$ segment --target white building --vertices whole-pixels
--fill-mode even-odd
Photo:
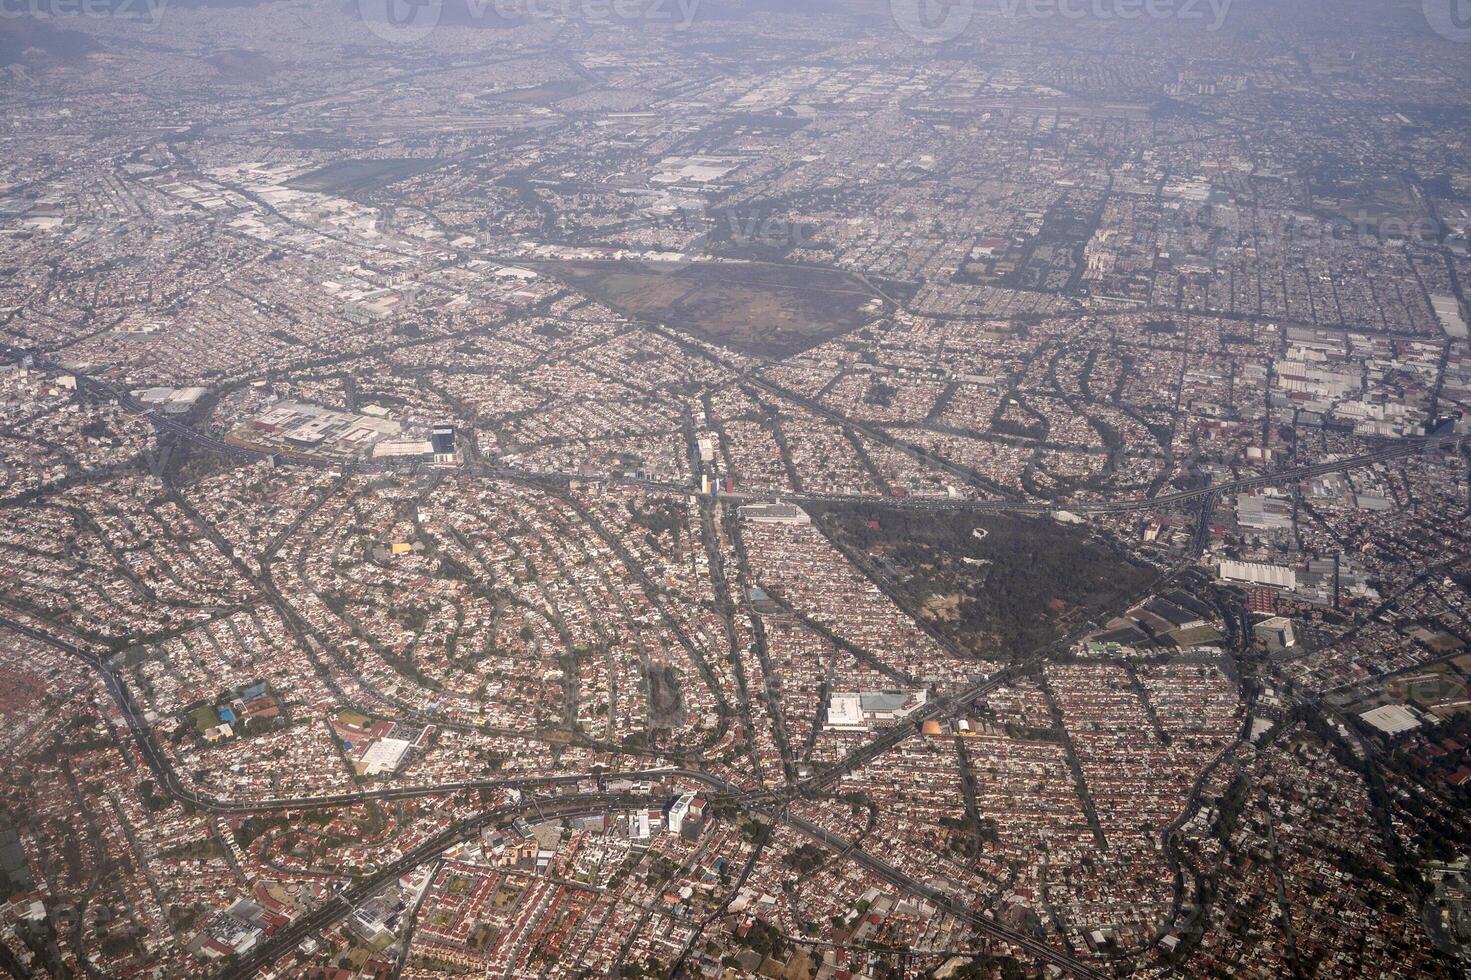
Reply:
[[[796,505],[784,502],[747,504],[739,509],[741,517],[754,523],[800,525],[806,525],[811,523],[810,515]]]
[[[1218,575],[1222,581],[1232,582],[1291,590],[1297,587],[1297,573],[1293,568],[1258,562],[1248,562],[1224,559],[1218,565]]]

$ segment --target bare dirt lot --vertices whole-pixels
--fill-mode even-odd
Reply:
[[[575,282],[578,287],[626,315],[664,325],[741,352],[770,357],[790,356],[869,322],[884,312],[882,301],[861,281],[834,270],[755,263],[695,263],[685,266],[611,262],[571,262],[548,265],[548,271]]]

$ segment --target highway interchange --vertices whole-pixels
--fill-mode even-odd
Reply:
[[[448,795],[485,789],[511,789],[523,793],[519,804],[490,809],[457,823],[318,905],[224,970],[223,977],[246,978],[267,967],[311,935],[349,915],[355,906],[411,869],[433,859],[490,826],[505,826],[524,813],[554,819],[664,803],[651,796],[603,792],[603,774],[633,780],[676,777],[703,784],[712,800],[727,801],[764,820],[782,822],[845,859],[855,861],[881,879],[967,922],[978,932],[1080,977],[1100,977],[1106,974],[1035,937],[997,922],[932,882],[918,880],[851,842],[792,812],[791,802],[820,796],[848,774],[914,734],[925,720],[938,717],[1003,685],[1045,658],[1045,653],[1002,670],[953,695],[934,698],[907,720],[882,731],[836,765],[773,790],[747,791],[698,768],[665,767],[608,773],[594,772],[527,778],[472,780],[315,796],[242,801],[207,797],[179,779],[166,753],[159,747],[134,698],[104,657],[14,618],[0,617],[0,625],[60,650],[82,662],[101,678],[163,793],[201,811],[223,815],[246,815],[354,805],[369,800],[398,800]],[[1266,485],[1288,483],[1383,462],[1459,442],[1459,436],[1436,436],[1404,440],[1371,453],[1158,496],[1070,504],[1075,513],[1114,513],[1177,505]],[[247,463],[267,454],[212,437],[180,421],[148,410],[112,385],[79,374],[78,385],[84,392],[148,419],[159,431]],[[1023,501],[948,498],[886,500],[887,505],[927,509],[958,509],[987,513],[1043,514],[1057,506]],[[555,485],[567,478],[471,461],[464,469],[471,476]],[[874,502],[870,499],[793,494],[725,494],[731,501]],[[319,459],[291,457],[294,464],[355,471],[366,466]],[[688,486],[609,478],[684,493],[692,492]],[[531,790],[574,787],[583,786],[562,796],[538,797]],[[589,782],[596,782],[599,792],[586,792]]]
[[[822,790],[843,774],[916,732],[917,723],[898,724],[833,768],[778,791],[747,792],[716,776],[695,769],[666,767],[605,773],[595,772],[512,779],[477,780],[319,796],[237,801],[203,796],[179,779],[166,753],[159,747],[130,692],[101,657],[9,617],[0,617],[0,626],[49,645],[79,659],[101,677],[164,794],[202,811],[222,815],[273,813],[354,805],[370,800],[394,800],[448,795],[487,788],[525,790],[598,781],[603,775],[632,780],[678,777],[705,784],[712,800],[728,800],[768,820],[781,820],[811,839],[860,863],[888,882],[938,904],[989,936],[1016,946],[1085,978],[1103,975],[1037,939],[973,911],[932,884],[915,879],[850,842],[793,813],[786,803]],[[527,795],[516,806],[491,809],[454,825],[308,912],[224,971],[225,978],[247,977],[270,964],[308,936],[350,914],[353,907],[412,868],[434,858],[491,825],[504,826],[525,813],[547,820],[662,803],[666,800],[624,793],[580,792],[558,799]],[[924,711],[926,718],[1004,684],[1016,668],[1010,668],[955,696],[934,701]]]

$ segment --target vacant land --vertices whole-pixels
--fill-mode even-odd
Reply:
[[[395,158],[391,159],[363,159],[338,161],[288,181],[286,185],[299,190],[343,196],[349,196],[377,189],[435,166],[437,161],[426,159]]]
[[[578,287],[626,315],[661,324],[741,352],[770,357],[791,356],[870,321],[883,311],[882,301],[858,279],[832,270],[738,262],[662,266],[623,262],[568,262],[543,265],[552,273],[574,281]]]
[[[553,103],[577,94],[585,88],[586,84],[576,79],[563,79],[549,82],[539,85],[484,94],[478,97],[486,102],[499,102],[529,105],[544,105]]]
[[[1052,642],[1107,608],[1127,599],[1147,584],[1153,572],[1130,563],[1086,529],[1061,525],[1049,519],[954,513],[918,513],[874,504],[813,507],[823,529],[910,611],[973,654],[989,657],[1020,656]]]
[[[227,83],[242,83],[258,82],[263,79],[271,77],[280,71],[281,65],[261,52],[239,48],[232,48],[212,52],[204,60],[215,69],[220,80]]]

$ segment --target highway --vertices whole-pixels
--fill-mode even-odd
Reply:
[[[1237,493],[1257,488],[1295,482],[1420,454],[1447,445],[1458,445],[1465,435],[1406,438],[1374,452],[1333,461],[1286,469],[1173,493],[1105,501],[1033,502],[937,497],[884,498],[858,495],[819,495],[800,493],[731,492],[720,496],[738,502],[763,502],[780,500],[786,502],[819,504],[850,503],[935,511],[958,510],[982,513],[1046,514],[1062,509],[1077,514],[1109,514],[1150,510],[1187,503],[1212,495]]]
[[[788,797],[826,789],[846,775],[854,771],[878,755],[919,732],[925,720],[943,718],[956,709],[988,694],[1020,676],[1028,674],[1047,660],[1050,650],[1043,648],[1024,660],[1007,666],[968,687],[949,695],[930,698],[925,704],[902,720],[881,731],[877,737],[854,750],[827,769],[799,781],[781,791]],[[1173,571],[1157,578],[1122,604],[1127,609],[1149,595],[1164,589],[1178,573]],[[1054,647],[1065,647],[1085,635],[1094,625],[1087,623],[1069,637],[1057,641]]]
[[[838,766],[778,793],[745,791],[723,779],[699,770],[671,767],[602,773],[596,772],[510,779],[474,780],[316,796],[247,801],[222,800],[202,795],[181,781],[141,715],[129,691],[96,655],[8,617],[0,617],[0,625],[74,656],[102,677],[163,792],[206,813],[238,815],[350,805],[370,800],[399,800],[489,788],[524,789],[565,785],[605,777],[623,779],[685,778],[709,787],[712,799],[728,798],[740,806],[786,822],[805,835],[849,859],[859,861],[884,880],[931,901],[974,926],[979,931],[1083,977],[1102,975],[1041,941],[1000,924],[968,908],[934,886],[914,878],[809,821],[778,809],[777,800],[824,788],[847,772],[913,734],[920,722],[1003,685],[1018,668],[1007,668],[951,698],[935,699],[904,723],[895,724]],[[489,810],[453,826],[303,915],[227,969],[225,977],[245,978],[270,964],[302,940],[343,917],[385,884],[434,857],[486,826],[508,824],[515,816],[534,809],[539,818],[560,818],[634,806],[662,804],[665,800],[628,794],[580,793],[546,800],[529,797],[519,806]]]
[[[800,493],[733,492],[719,495],[736,503],[780,500],[816,504],[853,503],[936,511],[959,510],[986,513],[1045,514],[1062,508],[1076,514],[1117,514],[1171,507],[1216,494],[1231,494],[1262,487],[1285,484],[1381,463],[1461,443],[1463,434],[1403,438],[1378,450],[1349,458],[1290,468],[1172,493],[1104,501],[1049,502],[935,497],[892,498],[856,495],[824,495]],[[276,454],[235,445],[142,406],[128,393],[108,383],[78,373],[78,387],[138,415],[146,415],[154,426],[202,447],[248,463],[276,455],[306,467],[366,473],[392,472],[404,468],[401,463],[344,461],[289,453]],[[583,477],[474,463],[460,468],[468,476],[562,486]],[[696,492],[692,486],[681,483],[608,475],[601,478],[606,482],[685,494]]]
[[[458,822],[403,854],[398,859],[336,893],[227,966],[220,975],[228,980],[244,980],[272,964],[301,942],[349,915],[353,910],[391,882],[490,826],[508,827],[516,817],[531,813],[542,819],[568,818],[642,806],[661,805],[665,800],[646,796],[600,794],[571,799],[546,801],[528,798],[516,806],[490,810]]]
[[[928,883],[913,878],[855,844],[833,834],[799,816],[785,812],[777,818],[849,859],[857,862],[881,879],[928,900],[947,913],[967,922],[978,931],[1002,942],[1009,943],[1042,961],[1054,965],[1079,977],[1101,980],[1108,975],[1080,962],[1039,939],[998,922],[958,901],[950,894]]]
[[[219,815],[245,815],[348,806],[372,800],[388,801],[437,796],[484,789],[525,789],[573,784],[601,777],[632,780],[657,779],[678,776],[701,782],[713,791],[712,796],[743,797],[743,789],[702,771],[667,766],[634,770],[602,771],[461,781],[302,797],[277,797],[255,800],[227,800],[201,794],[178,778],[170,759],[157,742],[126,685],[95,654],[8,617],[0,615],[0,626],[69,654],[93,669],[103,680],[160,788],[173,798],[204,812]]]
[[[289,953],[296,945],[350,915],[353,910],[391,882],[490,826],[506,827],[518,816],[534,814],[537,820],[564,819],[626,809],[662,805],[666,800],[657,797],[631,794],[586,794],[575,797],[543,800],[529,797],[517,805],[487,811],[459,822],[432,837],[369,876],[360,879],[307,912],[223,970],[220,976],[228,980],[245,980]],[[1100,980],[1107,975],[1078,961],[1040,939],[1000,923],[968,907],[943,890],[908,875],[858,846],[799,816],[784,812],[767,817],[780,821],[846,858],[860,863],[880,879],[920,897],[971,925],[979,932],[1080,977]]]
[[[856,861],[881,880],[932,903],[987,936],[1080,977],[1102,977],[1107,975],[1036,937],[997,922],[931,882],[918,879],[805,818],[791,813],[790,801],[822,796],[844,777],[918,732],[924,721],[945,716],[956,707],[994,691],[1045,658],[1045,652],[1001,670],[953,695],[936,697],[901,722],[882,731],[828,769],[776,789],[749,791],[702,770],[679,767],[459,781],[303,797],[233,800],[208,797],[179,778],[130,691],[100,655],[16,619],[0,616],[0,626],[56,648],[83,662],[100,676],[162,792],[205,813],[240,815],[354,805],[369,800],[403,800],[490,789],[556,788],[606,777],[632,780],[680,778],[705,785],[712,799],[727,799],[745,811],[781,822],[846,859]],[[460,821],[308,911],[225,970],[226,977],[243,978],[269,966],[304,940],[343,918],[382,887],[489,826],[506,826],[517,816],[534,810],[540,819],[556,819],[665,802],[653,796],[606,792],[604,781],[598,780],[599,793],[576,792],[543,798],[526,797],[518,806],[492,809]],[[735,503],[776,499],[809,504],[854,503],[932,510],[959,510],[987,513],[1045,514],[1061,506],[1080,514],[1120,513],[1174,506],[1273,484],[1294,482],[1394,460],[1460,442],[1461,436],[1404,439],[1369,453],[1151,497],[1065,504],[1017,501],[739,493],[723,495]],[[157,429],[245,463],[265,458],[269,453],[232,444],[140,406],[129,394],[103,382],[78,374],[78,388],[148,419]],[[548,486],[565,486],[572,477],[471,462],[460,471],[469,477],[512,480]],[[283,454],[295,465],[352,472],[384,472],[401,468],[393,464],[357,463]],[[614,477],[611,481],[682,494],[693,492],[684,484]]]

